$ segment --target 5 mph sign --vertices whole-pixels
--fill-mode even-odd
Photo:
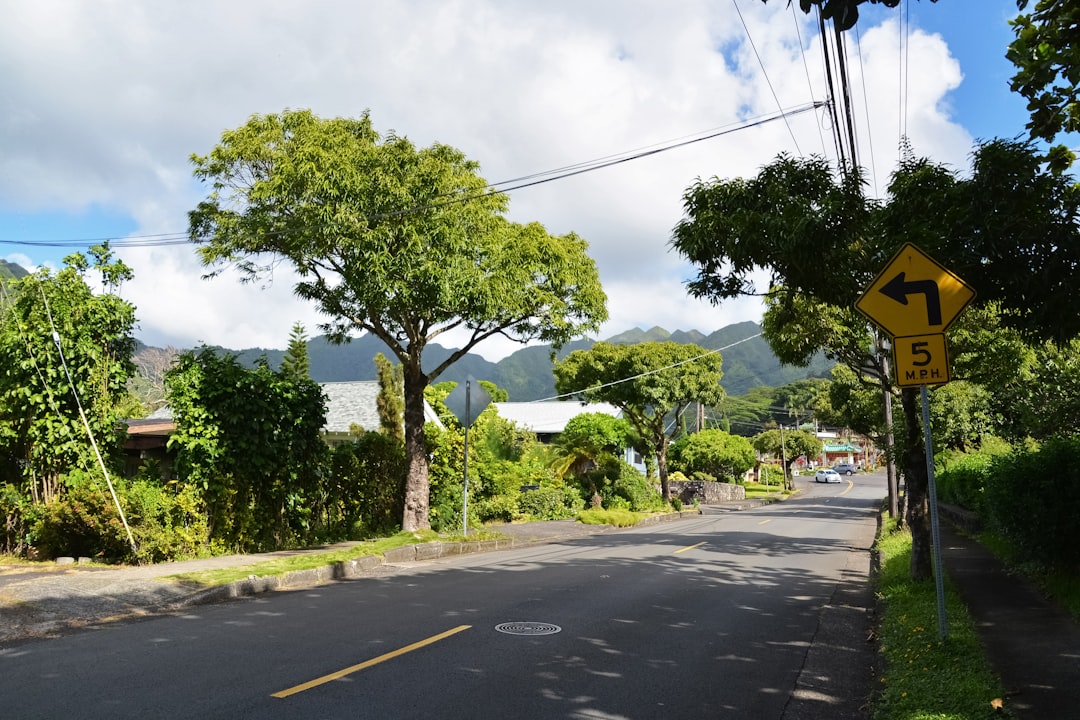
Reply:
[[[962,280],[911,243],[905,244],[856,302],[855,307],[893,337],[894,359],[898,385],[904,386],[937,385],[950,381],[950,369],[944,332],[975,296],[975,291]]]

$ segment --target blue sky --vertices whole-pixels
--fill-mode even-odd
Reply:
[[[31,265],[56,264],[73,249],[48,243],[184,233],[187,213],[206,191],[191,179],[189,155],[210,150],[225,129],[240,125],[252,114],[306,107],[323,116],[354,116],[369,108],[377,130],[404,133],[420,145],[447,141],[478,161],[487,180],[500,181],[736,124],[740,117],[766,115],[824,95],[817,59],[816,23],[791,11],[784,0],[746,0],[724,1],[560,0],[539,4],[517,0],[323,2],[314,5],[290,0],[164,0],[154,3],[126,0],[100,5],[70,0],[0,0],[0,238],[0,258]],[[822,117],[806,112],[785,125],[774,123],[643,160],[512,194],[511,219],[543,222],[552,233],[576,232],[588,240],[609,297],[610,320],[601,337],[636,326],[708,331],[761,316],[755,300],[714,306],[687,298],[682,283],[690,272],[667,248],[671,229],[681,216],[681,192],[697,177],[748,176],[781,152],[822,152]],[[865,107],[857,121],[872,151],[880,187],[897,155],[901,98],[914,151],[965,170],[974,139],[1020,136],[1027,120],[1024,100],[1007,89],[1015,68],[1005,59],[1015,0],[906,0],[900,10],[864,6],[858,32],[856,103]],[[322,317],[293,297],[287,271],[264,290],[224,277],[208,283],[190,245],[124,248],[117,252],[137,273],[122,292],[137,308],[140,340],[186,348],[203,341],[233,347],[283,347],[293,322],[303,322],[312,335]],[[901,12],[910,22],[907,94],[899,84]],[[496,358],[515,346],[491,344],[480,352]],[[763,72],[747,40],[748,34],[764,62]]]

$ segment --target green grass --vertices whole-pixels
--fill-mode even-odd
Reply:
[[[444,539],[433,531],[401,532],[389,537],[364,542],[348,548],[322,553],[306,553],[234,567],[178,574],[168,578],[209,587],[219,586],[245,579],[251,575],[268,576],[321,567],[370,555],[380,555],[396,547]],[[476,536],[470,534],[469,539],[476,540]]]
[[[617,527],[631,527],[653,513],[635,512],[623,509],[611,509],[594,508],[578,512],[577,520],[588,525],[611,525]]]
[[[949,630],[947,641],[939,639],[936,586],[933,580],[914,582],[910,576],[911,535],[907,531],[895,531],[895,521],[889,520],[878,543],[881,560],[881,571],[878,581],[880,653],[884,661],[880,695],[874,709],[874,720],[973,720],[1007,717],[991,705],[1005,696],[1003,689],[989,668],[972,621],[965,606],[946,582],[945,604]]]
[[[781,485],[774,484],[768,485],[752,482],[748,482],[744,484],[745,496],[748,499],[757,499],[774,496],[780,498],[790,494],[790,491],[785,491]]]

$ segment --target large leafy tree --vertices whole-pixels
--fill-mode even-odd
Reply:
[[[277,115],[256,115],[240,128],[224,132],[220,144],[205,156],[193,156],[196,177],[210,184],[211,192],[190,215],[190,234],[207,266],[233,265],[248,279],[255,279],[278,263],[289,263],[301,277],[295,288],[297,296],[314,302],[330,320],[323,328],[332,341],[343,342],[356,332],[369,332],[383,341],[401,364],[404,374],[406,454],[409,466],[403,522],[406,531],[429,527],[429,482],[424,436],[423,396],[428,384],[483,340],[497,334],[522,341],[540,340],[556,346],[595,329],[606,319],[606,299],[585,241],[576,235],[552,236],[539,223],[519,224],[506,220],[507,196],[488,191],[476,165],[456,149],[439,143],[423,149],[394,134],[380,139],[366,113],[358,119],[320,119],[308,111],[286,111]],[[450,330],[467,331],[463,345],[435,367],[424,367],[423,356],[429,341]]]
[[[134,307],[112,292],[133,275],[129,268],[114,258],[106,246],[92,247],[89,258],[78,253],[65,257],[65,267],[53,275],[47,269],[0,286],[3,313],[0,317],[0,482],[9,482],[34,503],[47,502],[64,492],[63,476],[76,469],[93,471],[98,465],[86,426],[106,460],[117,458],[123,436],[119,423],[119,409],[129,407],[126,383],[134,373]],[[107,292],[94,293],[86,280],[91,273],[100,276]]]
[[[837,177],[824,159],[781,157],[751,179],[698,181],[684,195],[685,218],[676,227],[672,245],[698,267],[697,274],[688,284],[691,294],[717,301],[758,292],[754,274],[765,271],[769,288],[784,288],[774,299],[781,304],[803,297],[832,308],[849,308],[903,243],[911,242],[941,261],[976,289],[979,301],[997,303],[1002,326],[1018,332],[1066,341],[1080,333],[1080,316],[1073,311],[1071,299],[1080,287],[1079,192],[1068,177],[1051,173],[1042,164],[1029,143],[996,140],[975,148],[971,177],[962,177],[954,170],[908,155],[895,173],[885,202],[866,199],[859,171]],[[901,393],[906,429],[905,471],[908,495],[908,520],[913,532],[912,575],[925,578],[931,574],[926,469],[916,391],[909,389]]]
[[[643,442],[656,457],[663,498],[670,501],[667,461],[667,453],[671,438],[681,429],[677,419],[693,402],[715,407],[724,399],[724,391],[720,385],[722,358],[718,353],[707,351],[695,345],[670,342],[650,342],[631,345],[616,345],[600,341],[589,350],[574,351],[554,366],[557,391],[563,394],[575,393],[590,401],[607,402],[620,408]]]

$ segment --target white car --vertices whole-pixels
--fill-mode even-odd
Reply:
[[[815,482],[822,483],[820,482],[829,483],[841,483],[842,481],[840,476],[834,469],[829,468],[818,469],[815,475]]]

